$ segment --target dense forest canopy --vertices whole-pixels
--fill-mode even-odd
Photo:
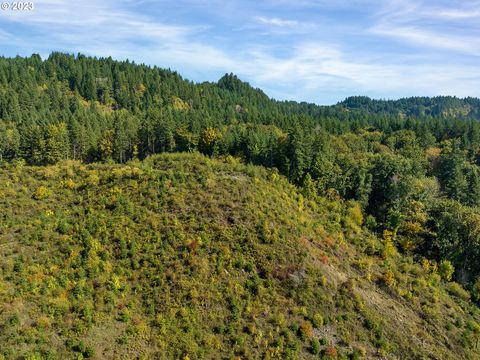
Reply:
[[[480,121],[480,100],[474,98],[436,97],[432,98],[420,97],[395,100],[373,100],[367,97],[352,97],[334,106],[318,106],[314,104],[274,100],[231,74],[226,74],[218,82],[198,84],[185,80],[176,72],[126,61],[53,53],[44,61],[37,54],[27,58],[0,58],[0,161],[38,165],[54,164],[61,160],[72,159],[87,162],[124,162],[162,152],[200,152],[210,156],[235,156],[245,162],[277,169],[292,182],[302,187],[305,196],[311,199],[321,196],[357,202],[365,215],[365,224],[374,232],[390,231],[398,248],[403,252],[453,264],[456,279],[468,285],[477,299],[480,295],[480,264],[476,260],[480,252]]]

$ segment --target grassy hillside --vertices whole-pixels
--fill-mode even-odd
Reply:
[[[0,174],[0,358],[11,359],[115,359],[135,358],[228,359],[285,358],[479,359],[480,311],[468,299],[468,293],[455,283],[447,281],[449,272],[433,263],[398,254],[387,231],[380,240],[364,229],[361,209],[356,203],[322,198],[311,201],[305,198],[283,176],[263,168],[243,165],[230,156],[221,161],[209,159],[198,154],[166,154],[150,157],[141,163],[85,165],[79,162],[64,162],[48,167],[29,167],[19,163],[5,164]]]

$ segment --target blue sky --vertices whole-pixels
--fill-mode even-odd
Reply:
[[[215,81],[227,72],[233,72],[274,98],[332,104],[351,95],[366,95],[376,98],[393,98],[422,95],[480,96],[480,1],[351,0],[347,1],[321,0],[177,0],[173,1],[91,0],[34,0],[35,10],[22,12],[0,11],[0,54],[6,56],[39,54],[45,58],[52,50],[125,59],[177,70],[186,78],[196,81]]]

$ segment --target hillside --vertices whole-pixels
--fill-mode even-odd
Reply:
[[[367,229],[358,202],[318,196],[312,200],[275,171],[241,163],[231,156],[216,160],[195,153],[157,155],[124,164],[84,164],[77,161],[63,161],[47,167],[31,167],[19,162],[4,165],[0,171],[0,258],[0,358],[10,359],[147,358],[216,359],[297,358],[386,359],[479,359],[478,347],[480,312],[460,285],[449,281],[451,274],[445,267],[398,253],[392,243],[392,234],[386,231],[380,239]]]
[[[427,116],[436,117],[450,117],[464,119],[473,119],[480,120],[480,100],[476,98],[468,98],[462,99],[450,96],[424,97],[413,97],[396,100],[377,100],[359,96],[354,96],[346,99],[338,104],[351,110],[361,110],[375,114],[382,114],[405,117],[423,117]]]

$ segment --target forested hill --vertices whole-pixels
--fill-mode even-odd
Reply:
[[[446,97],[401,99],[393,102],[355,96],[333,106],[275,100],[229,73],[215,83],[192,83],[173,71],[113,60],[53,53],[44,61],[36,54],[28,58],[0,58],[0,253],[5,260],[0,266],[0,355],[18,359],[17,353],[47,355],[50,348],[60,357],[73,352],[88,358],[97,351],[108,358],[137,356],[140,348],[146,357],[167,353],[173,358],[229,357],[233,353],[248,358],[328,356],[358,358],[363,355],[393,358],[478,358],[479,319],[480,281],[480,146],[479,99]]]
[[[471,119],[480,120],[480,99],[471,97],[463,99],[449,96],[427,97],[413,97],[396,100],[375,100],[368,97],[358,96],[352,96],[337,104],[352,110],[361,110],[377,114],[385,114],[404,117],[422,117],[426,116],[437,117],[448,117],[464,119]]]
[[[37,54],[27,58],[0,58],[0,87],[2,94],[0,105],[0,119],[14,121],[23,119],[35,122],[65,119],[79,110],[79,104],[89,100],[103,111],[125,109],[136,114],[154,109],[190,111],[189,116],[196,113],[202,120],[202,126],[214,125],[234,120],[262,123],[271,123],[284,128],[302,119],[302,125],[316,125],[318,121],[330,118],[345,120],[366,121],[365,116],[371,121],[378,114],[396,117],[432,117],[474,119],[480,119],[480,100],[473,98],[459,99],[454,97],[410,98],[392,101],[374,100],[367,97],[351,97],[333,106],[320,106],[310,103],[272,100],[261,89],[255,89],[232,74],[226,74],[216,83],[204,83],[198,84],[185,80],[174,71],[140,65],[127,61],[121,62],[106,58],[93,58],[80,55],[76,56],[53,52],[44,62]]]
[[[448,261],[416,261],[414,257],[399,253],[394,246],[393,232],[387,231],[377,238],[367,229],[359,203],[314,195],[291,184],[273,169],[243,164],[236,158],[212,159],[197,153],[152,155],[143,161],[134,160],[125,164],[108,163],[84,164],[78,161],[63,161],[51,166],[26,166],[19,162],[0,167],[0,358],[5,360],[32,359],[328,359],[332,360],[387,359],[410,359],[475,360],[479,359],[480,309],[469,300],[470,294],[451,279],[453,268]]]
[[[476,260],[480,254],[480,140],[479,99],[460,99],[447,97],[402,99],[397,101],[377,101],[362,97],[350,98],[334,106],[318,106],[313,104],[271,100],[262,90],[255,89],[232,74],[227,74],[216,83],[197,84],[185,80],[174,71],[119,61],[58,53],[53,53],[44,61],[36,54],[28,58],[0,58],[0,163],[47,165],[70,159],[86,162],[125,162],[164,152],[197,152],[216,157],[233,156],[243,162],[275,168],[291,182],[303,188],[306,197],[324,196],[358,203],[366,220],[364,225],[379,234],[390,230],[397,248],[405,253],[438,261],[447,261],[455,267],[455,279],[465,284],[476,299],[480,299],[480,264]]]

